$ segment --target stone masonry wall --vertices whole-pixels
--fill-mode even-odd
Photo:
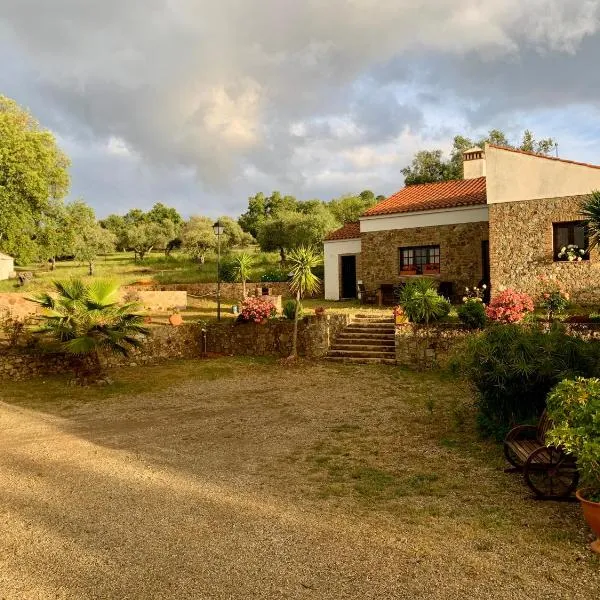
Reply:
[[[459,343],[473,333],[458,324],[445,324],[432,325],[428,327],[410,324],[396,326],[396,359],[397,365],[414,370],[425,370],[446,367],[451,355]]]
[[[525,201],[489,205],[491,287],[493,295],[501,286],[513,288],[530,294],[535,298],[541,291],[540,275],[555,276],[570,294],[574,302],[585,305],[600,303],[600,255],[596,249],[591,252],[589,261],[573,262],[555,262],[553,252],[553,223],[569,221],[581,220],[580,209],[583,196]]]
[[[293,322],[276,319],[268,322],[264,325],[250,324],[210,323],[207,328],[207,352],[230,355],[267,356],[288,356],[291,350]],[[101,362],[109,368],[126,365],[133,366],[155,363],[177,358],[199,358],[204,354],[202,328],[196,324],[185,324],[179,327],[165,326],[151,328],[150,335],[139,349],[134,349],[128,357],[116,355],[104,355]],[[48,354],[35,347],[0,347],[0,379],[22,380],[33,377],[72,371],[74,362],[72,357],[58,354]],[[323,357],[332,340],[350,321],[350,315],[325,315],[321,317],[314,316],[303,319],[299,325],[299,354],[311,358]]]
[[[361,234],[361,269],[359,274],[368,289],[374,289],[383,283],[396,283],[411,277],[400,277],[399,251],[400,247],[440,245],[440,275],[436,277],[441,281],[453,281],[455,293],[460,294],[464,287],[475,285],[482,279],[482,241],[488,240],[488,222],[478,222],[453,225],[447,225],[375,232],[366,232]]]

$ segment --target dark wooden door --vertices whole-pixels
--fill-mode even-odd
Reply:
[[[485,284],[487,288],[484,294],[484,301],[488,303],[491,295],[490,282],[490,264],[489,241],[487,240],[483,240],[481,245],[482,249],[482,279],[481,284]]]
[[[352,256],[341,256],[341,277],[342,289],[341,298],[356,298],[357,296],[356,258],[353,254]]]

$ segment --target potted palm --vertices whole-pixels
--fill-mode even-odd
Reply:
[[[581,477],[582,487],[575,493],[581,504],[585,520],[598,538],[591,545],[591,549],[600,554],[600,379],[577,378],[576,380],[564,380],[556,386],[548,396],[547,407],[548,413],[554,424],[547,436],[548,443],[563,447],[568,452],[577,457],[577,464]]]

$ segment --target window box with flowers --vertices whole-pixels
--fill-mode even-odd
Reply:
[[[400,275],[403,276],[412,276],[417,275],[417,268],[413,267],[406,266],[401,269]]]
[[[439,275],[440,273],[440,267],[439,263],[428,263],[423,266],[423,274],[426,275]]]

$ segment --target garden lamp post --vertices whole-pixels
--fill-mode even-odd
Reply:
[[[217,318],[219,322],[221,319],[221,300],[220,293],[221,281],[220,262],[221,244],[220,240],[222,235],[224,231],[224,227],[218,219],[213,226],[213,230],[217,238]]]

